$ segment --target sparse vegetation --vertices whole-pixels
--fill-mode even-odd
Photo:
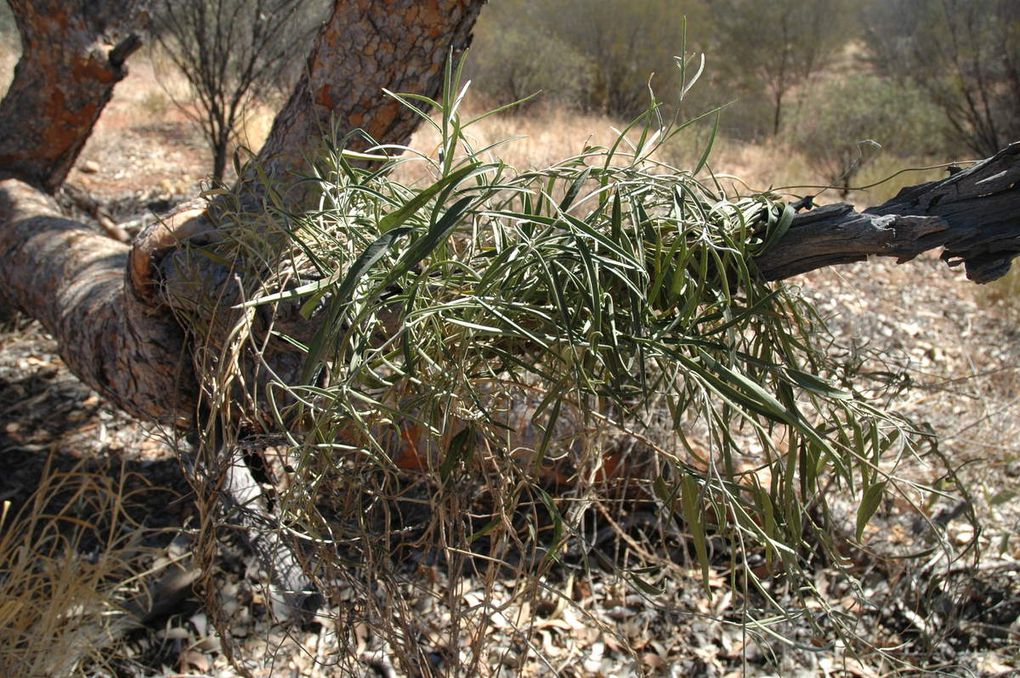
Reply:
[[[846,198],[862,169],[881,153],[894,155],[901,164],[907,157],[934,157],[941,148],[941,128],[937,112],[916,90],[896,85],[874,76],[861,75],[830,83],[817,89],[805,104],[789,135],[793,145],[828,184],[838,189],[842,198]]]
[[[951,131],[949,138],[979,155],[989,154],[1020,138],[1020,119],[1015,112],[1020,109],[1020,5],[1012,0],[892,0],[872,3],[867,13],[868,40],[877,70],[899,82],[907,82],[924,92],[942,111]]]
[[[292,55],[296,45],[306,45],[315,26],[322,20],[324,3],[299,0],[163,0],[155,4],[153,34],[169,59],[188,83],[193,101],[173,100],[200,129],[212,153],[212,180],[217,183],[223,182],[230,147],[237,139],[236,135],[253,102],[286,90],[296,79]]]
[[[821,274],[786,288],[763,284],[746,263],[788,220],[787,198],[831,187],[843,191],[959,151],[931,92],[868,66],[872,41],[813,58],[811,69],[764,98],[767,82],[725,69],[733,49],[708,54],[714,90],[646,111],[650,70],[664,99],[682,90],[665,77],[684,29],[677,3],[503,2],[486,10],[469,69],[486,102],[504,103],[544,89],[536,104],[486,117],[451,83],[406,150],[355,137],[332,138],[315,171],[322,199],[310,212],[291,212],[271,184],[257,213],[218,190],[220,238],[181,250],[194,261],[229,261],[242,284],[215,300],[217,322],[232,326],[228,345],[202,344],[204,410],[212,412],[197,451],[183,447],[201,513],[194,557],[206,567],[200,614],[166,617],[165,636],[235,651],[230,660],[254,674],[287,668],[302,674],[393,670],[450,675],[707,671],[783,672],[805,667],[867,673],[1012,668],[1020,631],[1009,615],[1020,595],[1008,567],[991,590],[977,552],[1014,563],[1016,438],[1016,356],[999,312],[1016,317],[1017,272],[979,293],[933,280],[931,289],[958,298],[932,321],[907,276],[879,267]],[[50,475],[30,504],[0,521],[0,658],[4,675],[98,672],[123,655],[124,601],[144,598],[138,579],[158,555],[138,546],[145,529],[125,516],[123,485],[84,473]],[[273,512],[258,525],[295,549],[327,599],[313,632],[273,638],[272,596],[224,520],[245,510],[218,505],[226,462],[256,466]],[[180,145],[178,123],[152,125],[167,112],[167,94],[152,89],[120,104],[116,126],[98,130],[85,154],[121,147],[124,127],[142,139],[145,161],[178,178],[180,160],[157,160],[166,146]],[[226,399],[251,387],[242,365],[275,342],[302,352],[302,380],[269,379],[273,416],[254,408],[244,429]],[[749,4],[723,2],[767,48],[780,58],[777,22],[752,17]],[[692,43],[722,44],[708,3],[690,2]],[[710,117],[679,130],[667,123],[739,96],[713,131]],[[259,115],[240,120],[229,140],[264,137],[270,116],[262,101]],[[74,179],[116,195],[134,193],[136,180],[74,174]],[[867,203],[945,171],[903,175],[871,191]],[[313,311],[332,318],[316,333],[289,332]],[[181,672],[215,673],[176,650]],[[881,142],[883,156],[858,155],[863,139]],[[881,286],[905,290],[867,306]],[[847,38],[864,35],[846,14]],[[221,653],[215,670],[231,671]],[[989,302],[988,318],[972,298]]]
[[[112,670],[110,664],[126,631],[140,622],[130,612],[145,595],[146,571],[152,564],[156,553],[146,541],[152,532],[136,522],[126,510],[133,500],[124,479],[90,472],[81,466],[69,471],[44,471],[40,485],[20,510],[11,511],[11,502],[3,501],[0,519],[0,673],[9,676],[55,676],[88,675]]]

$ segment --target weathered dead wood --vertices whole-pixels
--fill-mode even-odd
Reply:
[[[244,527],[251,548],[260,565],[271,577],[270,601],[275,617],[280,620],[307,621],[321,603],[321,599],[295,552],[280,536],[281,528],[265,504],[265,496],[241,455],[227,451],[223,455],[228,463],[222,477],[221,494],[225,502],[226,519]]]
[[[871,256],[892,256],[902,263],[928,250],[943,247],[941,258],[951,266],[965,265],[968,279],[984,284],[1007,274],[1013,258],[1020,254],[1020,141],[966,170],[956,172],[946,179],[906,188],[886,203],[859,213],[847,205],[831,205],[796,215],[790,228],[778,242],[755,260],[759,270],[766,279],[779,280],[822,267],[859,261]]]

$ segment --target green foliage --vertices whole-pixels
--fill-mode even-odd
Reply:
[[[763,96],[769,101],[771,113],[769,131],[778,135],[783,121],[784,109],[791,95],[809,84],[812,77],[828,65],[850,37],[850,3],[846,0],[775,0],[768,2],[753,0],[718,0],[710,3],[714,41],[709,53],[720,56],[720,72],[723,79],[741,90],[745,99]]]
[[[1020,137],[1020,24],[1020,4],[1012,0],[890,0],[872,3],[867,15],[868,44],[875,56],[875,66],[883,73],[903,82],[909,82],[927,94],[940,107],[950,124],[951,139],[982,156],[991,155]]]
[[[680,538],[704,578],[723,543],[729,564],[768,610],[757,616],[748,597],[744,616],[764,628],[793,612],[772,601],[762,576],[747,564],[752,550],[799,596],[814,597],[812,560],[819,552],[840,563],[840,539],[866,538],[866,525],[892,491],[908,497],[925,490],[900,477],[897,469],[926,453],[925,436],[857,388],[855,367],[829,355],[824,325],[807,302],[787,289],[760,281],[752,260],[789,228],[794,211],[769,194],[731,195],[711,180],[699,180],[713,141],[710,137],[695,167],[683,170],[651,161],[652,152],[686,127],[669,125],[651,108],[608,147],[593,147],[542,170],[518,172],[471,145],[457,77],[449,71],[443,102],[395,94],[412,111],[429,102],[441,117],[421,116],[442,138],[438,158],[408,148],[397,158],[389,146],[352,154],[339,139],[319,165],[320,210],[292,215],[270,197],[268,215],[228,214],[242,237],[251,218],[278,229],[217,244],[214,258],[266,274],[234,309],[241,314],[233,346],[265,346],[269,338],[249,337],[263,309],[313,319],[317,332],[285,338],[306,355],[299,381],[274,380],[269,389],[292,480],[274,500],[287,531],[316,552],[310,559],[323,577],[357,582],[370,602],[381,577],[390,596],[402,596],[399,556],[413,546],[456,576],[470,568],[488,582],[515,570],[518,592],[527,592],[555,564],[571,556],[593,566],[591,520],[619,510],[621,486],[654,507],[658,533]],[[636,585],[649,596],[656,589],[646,576],[682,576],[682,566],[644,543],[630,557],[652,567]],[[425,165],[431,179],[412,187],[394,179],[393,170],[406,161]],[[823,622],[835,633],[849,632],[854,620],[826,608]],[[410,453],[420,481],[410,490],[396,469]],[[617,477],[610,468],[610,451],[628,449],[628,468]],[[858,505],[854,516],[832,514],[837,492]],[[211,393],[230,393],[230,385],[205,383]],[[227,353],[216,364],[237,364]]]
[[[880,152],[898,155],[933,154],[939,150],[941,123],[939,113],[918,90],[871,75],[856,75],[840,81],[833,81],[817,89],[803,107],[789,134],[791,143],[830,184],[841,189],[845,196],[861,169]]]
[[[541,91],[541,101],[555,100],[576,106],[585,101],[591,89],[594,75],[594,65],[590,57],[577,51],[559,37],[539,25],[532,24],[526,17],[520,21],[511,21],[500,16],[506,4],[493,6],[494,12],[486,12],[486,20],[479,21],[475,34],[469,76],[480,83],[482,92],[498,106],[525,99]]]

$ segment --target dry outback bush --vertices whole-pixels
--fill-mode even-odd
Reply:
[[[284,181],[279,130],[233,188],[213,185],[197,208],[145,230],[131,251],[110,249],[110,299],[119,299],[125,269],[130,273],[123,318],[181,329],[189,350],[161,363],[178,398],[191,399],[181,436],[167,435],[189,486],[165,511],[184,537],[171,542],[126,508],[140,493],[96,474],[40,470],[40,493],[30,499],[16,487],[0,539],[7,664],[21,673],[279,675],[678,675],[1009,671],[1017,645],[1016,444],[1016,333],[996,299],[983,304],[934,258],[899,266],[868,261],[775,284],[760,273],[812,266],[767,258],[800,225],[864,215],[826,206],[799,214],[791,202],[818,189],[778,187],[776,164],[797,184],[813,183],[808,164],[778,140],[754,147],[718,137],[714,114],[677,121],[655,104],[632,124],[540,104],[523,116],[472,110],[453,60],[444,70],[421,90],[381,95],[377,105],[401,125],[395,139],[340,123],[299,160],[300,183]],[[138,205],[180,201],[202,173],[200,147],[181,119],[154,123],[158,100],[149,89],[111,103],[117,124],[101,121],[79,164],[69,177],[103,198],[105,214],[126,194]],[[6,452],[61,451],[79,439],[45,437],[57,425],[27,403],[56,402],[84,412],[87,390],[56,389],[48,378],[4,384]],[[36,305],[71,368],[120,406],[160,418],[167,395],[153,387],[144,403],[100,373]],[[5,375],[46,364],[66,376],[54,343],[21,325],[4,336]],[[151,466],[161,454],[120,433],[133,426],[100,407],[79,416],[99,440],[132,440],[119,454]],[[132,166],[179,183],[162,196],[139,195]],[[701,62],[680,61],[680,92],[699,77]],[[967,263],[976,278],[1001,271],[977,255]],[[994,162],[952,176],[956,187]],[[828,255],[860,260],[870,253],[853,250]],[[5,200],[24,196],[5,182]]]

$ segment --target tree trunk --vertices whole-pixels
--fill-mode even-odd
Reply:
[[[10,0],[22,42],[22,56],[16,68],[13,81],[0,106],[0,179],[14,177],[53,192],[62,184],[111,96],[114,85],[126,76],[125,59],[141,45],[138,36],[130,32],[139,23],[140,0],[105,0],[83,3],[81,8],[62,0]]]
[[[268,138],[256,158],[255,165],[262,167],[270,178],[282,179],[307,173],[308,160],[318,156],[325,138],[339,137],[358,129],[377,142],[401,145],[408,142],[420,119],[382,91],[413,92],[433,97],[441,88],[444,62],[468,47],[470,33],[483,2],[476,0],[353,0],[337,3],[308,60],[308,67],[282,111],[276,116]],[[354,146],[365,145],[360,139],[354,139]]]
[[[33,2],[18,0],[12,3],[26,47],[0,117],[0,177],[12,177],[0,183],[0,300],[40,320],[59,343],[61,353],[74,373],[120,408],[132,414],[173,426],[192,421],[197,391],[188,343],[171,310],[160,299],[152,276],[159,262],[187,235],[212,228],[202,210],[185,209],[149,229],[129,248],[94,233],[86,226],[60,217],[55,203],[31,185],[51,191],[59,187],[123,71],[122,61],[113,66],[116,49],[106,51],[106,33],[129,22],[124,3],[92,3],[84,7],[48,0]],[[339,2],[315,42],[307,74],[280,115],[260,157],[279,177],[302,171],[320,142],[319,131],[330,119],[339,121],[341,134],[358,124],[386,142],[406,143],[418,117],[383,98],[382,86],[411,87],[431,97],[439,92],[443,60],[465,49],[481,0],[353,0]],[[53,57],[44,49],[63,44]]]
[[[133,415],[170,424],[187,424],[194,401],[195,388],[189,356],[184,352],[183,331],[171,317],[152,313],[152,309],[124,284],[129,249],[126,245],[98,234],[83,225],[61,217],[54,199],[20,180],[10,179],[0,182],[0,301],[38,320],[59,342],[60,352],[71,371],[113,403]]]
[[[216,140],[213,149],[213,169],[211,177],[213,185],[222,185],[226,170],[229,142],[227,138]]]
[[[160,263],[188,235],[213,229],[204,209],[184,208],[142,234],[130,248],[94,233],[84,225],[60,217],[54,200],[33,186],[52,192],[61,185],[112,92],[113,85],[124,77],[123,60],[138,45],[135,38],[106,51],[105,36],[117,19],[128,20],[133,5],[98,2],[71,6],[52,0],[12,2],[25,47],[11,90],[0,109],[0,301],[38,319],[58,341],[60,352],[71,370],[113,403],[135,416],[173,426],[200,425],[192,337],[178,324],[153,275]],[[312,51],[307,72],[277,120],[259,159],[276,178],[302,171],[318,149],[322,133],[335,123],[340,135],[358,126],[380,142],[405,143],[416,125],[418,116],[382,96],[381,87],[407,88],[434,97],[440,89],[443,60],[466,49],[481,0],[338,0]],[[274,534],[249,521],[268,520],[247,468],[232,464],[222,496],[237,505],[256,553],[264,559],[280,592],[282,607],[305,612],[317,601],[291,550]],[[248,196],[260,190],[249,175]],[[194,287],[208,281],[192,279],[184,285]]]

